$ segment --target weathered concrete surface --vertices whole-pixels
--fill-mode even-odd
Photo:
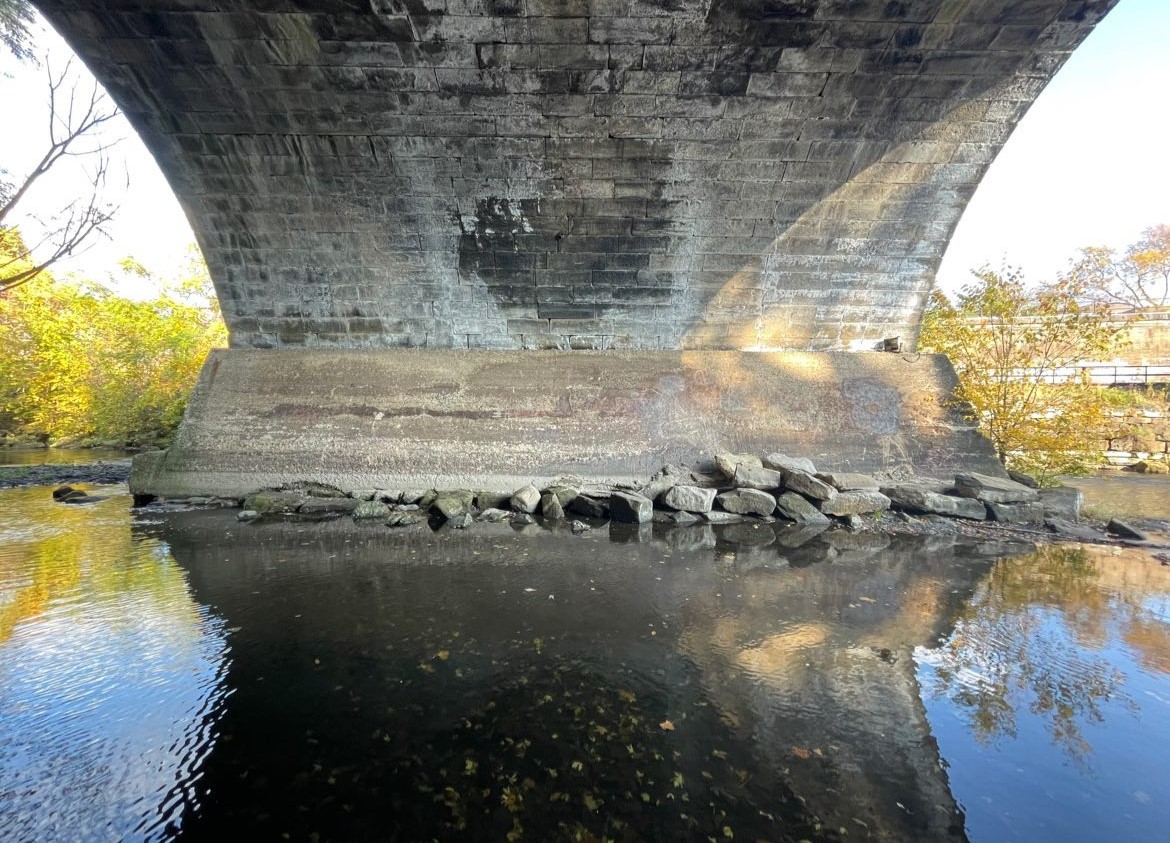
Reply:
[[[330,0],[41,0],[37,3],[103,82],[150,146],[188,213],[213,274],[234,347],[324,347],[860,349],[897,335],[912,349],[920,314],[948,240],[985,170],[1035,97],[1114,0]]]
[[[811,457],[822,470],[873,471],[908,465],[921,474],[946,476],[959,469],[1001,474],[990,444],[942,400],[954,386],[954,372],[943,356],[870,353],[615,352],[503,352],[396,350],[226,350],[210,354],[173,447],[162,462],[140,461],[130,485],[135,492],[167,495],[236,494],[291,480],[315,480],[350,489],[462,488],[511,491],[533,480],[546,482],[566,473],[597,480],[645,480],[666,463],[707,464],[720,450],[764,454],[777,451]]]

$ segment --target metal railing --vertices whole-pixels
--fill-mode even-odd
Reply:
[[[1092,364],[1051,368],[1025,368],[1014,370],[1013,377],[1020,379],[1039,379],[1044,382],[1053,383],[1079,382],[1084,379],[1095,385],[1144,385],[1170,383],[1170,365],[1128,365]]]

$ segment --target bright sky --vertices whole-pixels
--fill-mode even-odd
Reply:
[[[970,270],[986,264],[1021,266],[1031,280],[1048,280],[1065,267],[1083,245],[1125,246],[1150,225],[1170,222],[1170,107],[1170,2],[1166,0],[1122,0],[1071,58],[1031,109],[989,171],[961,221],[937,278],[944,289],[953,290],[967,282]],[[115,179],[120,210],[110,229],[111,237],[61,266],[58,272],[74,271],[99,280],[112,271],[120,258],[131,254],[148,267],[164,272],[181,264],[186,245],[194,240],[183,213],[152,158],[125,121],[114,132],[121,136]],[[0,50],[0,99],[7,115],[29,115],[20,132],[0,132],[0,165],[19,178],[43,152],[46,117],[44,69],[18,63]],[[36,210],[45,215],[61,205],[84,175],[62,168],[38,186]],[[56,68],[64,65],[71,51],[50,30],[37,38]]]

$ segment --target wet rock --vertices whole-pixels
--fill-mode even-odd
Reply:
[[[800,471],[812,475],[816,475],[816,469],[814,463],[806,458],[791,457],[782,453],[773,453],[763,457],[763,464],[768,468],[782,472],[789,471]]]
[[[351,513],[354,520],[386,519],[391,515],[389,507],[385,504],[378,501],[359,501]]]
[[[334,513],[339,515],[354,512],[360,504],[366,501],[351,498],[312,498],[302,503],[297,513],[306,516],[311,516]]]
[[[426,511],[430,509],[440,494],[436,490],[432,489],[424,493],[416,502],[422,510]]]
[[[474,501],[475,507],[481,510],[500,509],[505,509],[508,505],[510,495],[506,493],[483,491],[475,492]]]
[[[474,519],[469,511],[465,511],[450,518],[446,521],[444,526],[453,529],[464,529],[470,526],[474,523]]]
[[[303,496],[318,497],[330,497],[341,498],[348,497],[347,493],[335,485],[313,481],[300,481],[286,484],[281,489],[287,491],[300,492]]]
[[[783,518],[800,524],[829,524],[829,518],[818,509],[814,504],[798,493],[789,491],[782,494],[776,499],[776,509]]]
[[[783,486],[787,489],[801,494],[807,497],[822,501],[830,500],[838,495],[837,489],[812,475],[800,470],[784,470],[783,475]]]
[[[570,529],[573,534],[580,535],[591,530],[591,526],[579,520],[573,520],[570,524]]]
[[[1046,518],[1057,518],[1072,521],[1078,521],[1084,502],[1084,496],[1083,491],[1069,485],[1039,490],[1039,497]]]
[[[770,515],[776,510],[776,499],[770,494],[764,491],[748,488],[738,488],[717,495],[717,499],[722,508],[730,513],[743,514]]]
[[[781,472],[761,466],[757,466],[741,463],[736,469],[733,479],[733,484],[738,488],[743,488],[763,490],[779,489],[784,484],[784,476]]]
[[[243,522],[256,520],[256,519],[260,518],[260,514],[257,510],[245,509],[237,513],[237,520]]]
[[[364,489],[358,490],[356,489],[349,492],[349,497],[359,501],[367,501],[374,500],[377,494],[376,490],[372,489]]]
[[[503,509],[492,507],[483,510],[479,516],[479,520],[490,523],[497,523],[506,521],[512,518],[512,512]]]
[[[1037,490],[1010,479],[990,476],[973,472],[963,472],[955,475],[955,490],[958,496],[979,500],[984,502],[1007,503],[1019,503],[1036,501],[1039,497]]]
[[[701,516],[687,511],[677,511],[679,512],[667,513],[669,519],[673,524],[684,526],[697,523],[702,520]]]
[[[1125,467],[1124,470],[1138,473],[1159,474],[1165,474],[1170,473],[1170,463],[1162,461],[1143,460]]]
[[[1045,518],[1044,506],[1038,501],[1025,503],[1006,503],[986,502],[990,520],[1003,523],[1029,525],[1043,525]]]
[[[758,467],[763,467],[763,463],[759,457],[749,454],[717,453],[714,458],[716,465],[721,473],[729,479],[734,479],[738,466],[743,465]]]
[[[842,472],[823,472],[815,474],[816,478],[843,492],[850,491],[877,491],[880,485],[877,479],[870,475],[858,473]]]
[[[565,509],[576,514],[592,518],[604,518],[608,516],[609,508],[607,500],[585,494],[578,494]]]
[[[646,486],[639,489],[640,494],[652,500],[657,500],[664,494],[681,482],[683,478],[675,473],[668,473],[666,468],[661,472],[654,476]]]
[[[409,504],[417,504],[425,498],[430,492],[427,490],[410,490],[401,492],[399,499],[402,503]]]
[[[535,525],[535,519],[530,513],[519,512],[512,517],[511,522],[514,526],[520,526]]]
[[[515,492],[510,499],[510,503],[513,509],[519,512],[530,514],[535,512],[541,501],[541,495],[539,490],[534,485],[530,484]]]
[[[86,496],[84,491],[75,488],[71,486],[66,485],[56,488],[51,492],[53,500],[60,502],[66,502],[72,499]]]
[[[422,524],[427,521],[427,516],[422,512],[417,509],[408,511],[400,510],[396,510],[390,513],[385,522],[386,526],[391,527],[407,527]]]
[[[248,496],[244,500],[243,509],[256,511],[261,515],[294,514],[306,500],[305,496],[297,492],[281,491],[261,491]]]
[[[835,498],[821,502],[820,509],[824,514],[841,517],[864,515],[886,510],[890,508],[891,502],[889,498],[876,490],[841,491]]]
[[[895,485],[882,487],[881,492],[891,500],[893,506],[913,512],[957,517],[973,520],[986,520],[987,512],[983,502],[972,498],[951,496],[932,491],[918,484],[904,483]]]
[[[472,511],[474,502],[474,494],[468,490],[456,490],[452,491],[444,491],[437,494],[430,508],[448,521],[459,518]]]
[[[682,485],[671,487],[663,496],[663,503],[673,509],[693,513],[703,513],[711,510],[717,493],[717,489]]]
[[[1126,522],[1117,518],[1113,518],[1108,523],[1106,527],[1107,532],[1121,538],[1130,539],[1138,541],[1149,541],[1149,536]]]
[[[557,484],[546,488],[542,494],[551,494],[555,496],[562,509],[566,508],[579,494],[578,489],[570,486]]]
[[[1049,518],[1045,520],[1045,526],[1055,533],[1061,536],[1091,542],[1100,542],[1104,540],[1104,535],[1093,528],[1059,518]]]
[[[542,495],[540,505],[542,517],[549,520],[563,520],[565,517],[565,511],[556,493],[548,491]]]
[[[703,514],[703,518],[711,524],[723,524],[738,523],[744,521],[744,516],[736,513],[716,510],[713,510]]]
[[[619,522],[636,523],[647,523],[651,521],[653,513],[653,501],[639,494],[631,492],[616,492],[610,499],[610,512],[611,518]]]

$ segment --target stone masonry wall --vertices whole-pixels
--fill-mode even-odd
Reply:
[[[187,210],[213,274],[235,347],[408,346],[472,348],[859,349],[896,335],[910,346],[946,243],[986,168],[1039,91],[1114,0],[43,0],[37,4],[98,75],[142,134]]]

